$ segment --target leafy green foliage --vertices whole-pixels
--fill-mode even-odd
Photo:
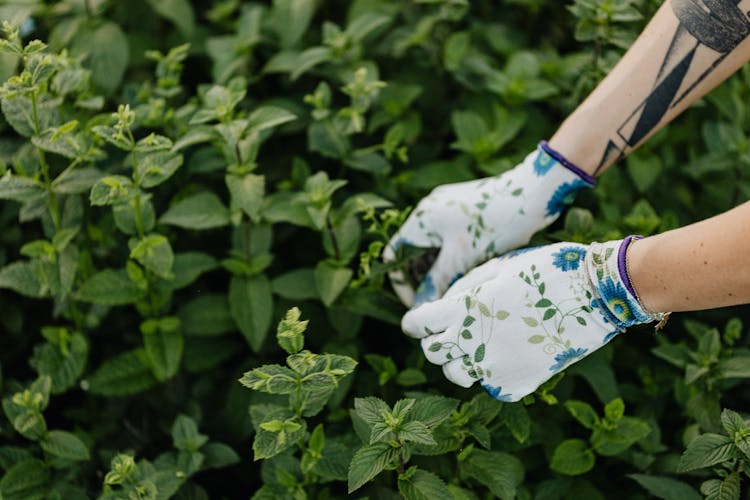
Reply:
[[[390,264],[381,262],[383,249],[415,203],[437,185],[503,173],[546,137],[608,71],[662,2],[647,0],[508,1],[278,0],[263,2],[162,0],[28,1],[0,4],[4,24],[0,45],[0,393],[0,497],[5,498],[232,498],[240,491],[259,499],[364,497],[447,498],[696,498],[738,498],[746,481],[750,448],[745,415],[721,408],[746,408],[750,360],[744,308],[675,316],[658,337],[635,329],[553,379],[519,404],[499,403],[477,388],[466,390],[449,384],[397,328],[404,309],[388,288],[386,273],[409,262],[407,279],[418,284],[438,252],[404,245]],[[750,198],[747,145],[750,70],[744,69],[606,175],[561,220],[531,242],[608,240],[632,233],[651,234],[708,217]]]

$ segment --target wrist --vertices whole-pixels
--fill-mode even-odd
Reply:
[[[632,256],[627,252],[640,237],[629,237],[623,240],[619,240],[602,243],[592,243],[585,259],[586,269],[599,305],[603,311],[621,331],[631,326],[661,320],[664,315],[660,313],[654,313],[644,305],[637,289],[638,281],[629,275],[629,270],[639,266],[642,261],[635,262],[630,260]]]
[[[540,155],[542,151],[552,158],[562,167],[574,173],[591,187],[595,186],[596,182],[595,178],[567,158],[557,149],[552,147],[549,142],[544,140],[539,143]]]
[[[652,314],[664,311],[670,310],[664,301],[665,293],[660,293],[656,280],[650,279],[649,262],[649,257],[653,244],[653,238],[647,238],[637,237],[630,241],[629,245],[623,249],[625,256],[627,276],[631,287],[638,298],[644,309]],[[667,285],[661,284],[662,292],[667,289]]]

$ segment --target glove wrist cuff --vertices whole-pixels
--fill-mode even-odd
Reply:
[[[633,288],[628,275],[625,258],[627,247],[638,236],[633,236],[622,240],[618,240],[602,243],[592,243],[585,259],[585,268],[596,296],[597,304],[611,321],[622,331],[633,325],[661,321],[666,313],[649,313],[642,304]]]
[[[539,148],[557,161],[560,165],[574,173],[591,187],[596,186],[596,179],[592,176],[570,161],[557,151],[551,148],[546,140],[544,140],[539,143]]]

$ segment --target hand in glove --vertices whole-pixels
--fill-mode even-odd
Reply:
[[[591,244],[561,243],[513,252],[478,267],[453,285],[442,299],[422,305],[408,312],[402,320],[402,328],[408,335],[422,339],[422,348],[429,361],[443,366],[444,375],[455,384],[468,387],[478,380],[494,398],[504,401],[516,401],[529,394],[556,373],[593,352],[629,326],[661,319],[663,314],[649,314],[640,304],[627,277],[625,257],[629,239]]]
[[[405,244],[420,247],[442,248],[439,255],[416,292],[406,282],[401,271],[392,272],[390,276],[396,293],[407,306],[416,305],[439,298],[452,281],[488,258],[525,245],[534,233],[550,224],[559,216],[565,204],[577,190],[595,185],[594,179],[567,161],[542,142],[536,150],[528,155],[522,163],[500,176],[460,183],[439,186],[420,202],[386,248],[384,259],[389,262],[395,258],[394,250]]]

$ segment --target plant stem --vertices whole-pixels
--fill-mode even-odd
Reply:
[[[326,214],[326,225],[331,241],[336,259],[341,262],[341,256],[338,244],[330,217],[330,214]]]
[[[40,166],[43,179],[48,196],[48,207],[56,233],[60,228],[61,224],[60,219],[59,209],[55,193],[52,189],[49,171],[49,167],[46,160],[45,152],[37,146],[37,150],[40,162]],[[35,132],[37,136],[40,134],[40,127],[37,106],[37,93],[32,91],[31,96]]]
[[[135,143],[132,132],[128,131],[133,145],[132,153],[133,171],[133,179],[136,190],[136,194],[134,200],[135,220],[136,228],[139,238],[143,240],[144,234],[143,221],[141,211],[140,188],[140,179],[138,173],[138,162],[135,147]]]

